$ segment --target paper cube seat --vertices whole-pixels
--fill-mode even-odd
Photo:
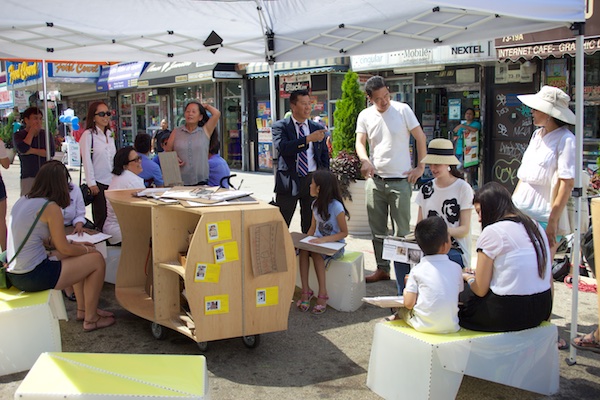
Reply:
[[[127,399],[135,400],[144,399],[208,399],[208,377],[205,356],[169,355],[109,354],[85,353],[57,353],[45,353],[40,356],[17,390],[14,398],[22,400],[55,398],[100,399],[122,400]]]
[[[455,399],[464,374],[467,375],[547,395],[555,394],[559,388],[559,375],[558,350],[556,345],[557,331],[556,326],[546,322],[535,328],[514,332],[493,333],[472,331],[464,329],[452,334],[430,334],[418,332],[401,320],[389,322],[378,323],[375,328],[367,379],[367,386],[378,395],[386,399]]]
[[[50,290],[31,293],[21,291],[15,287],[0,290],[0,375],[5,375],[30,369],[41,354],[48,351],[62,351],[59,319],[67,320],[64,302],[60,291]]]
[[[326,272],[326,283],[329,299],[327,304],[338,311],[344,311],[348,312],[355,311],[363,304],[361,300],[366,294],[366,286],[364,272],[364,260],[362,252],[345,251],[344,256],[338,259],[335,259],[330,262]],[[316,295],[319,286],[313,264],[312,257],[309,257],[309,285]],[[296,286],[301,287],[299,268],[297,268]]]

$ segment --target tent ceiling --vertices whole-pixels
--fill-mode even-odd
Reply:
[[[265,61],[267,53],[278,61],[285,61],[382,52],[444,44],[464,43],[476,39],[491,39],[511,34],[532,32],[562,26],[573,21],[583,21],[584,0],[504,1],[490,4],[477,0],[403,2],[388,0],[252,0],[106,0],[99,2],[72,0],[4,0],[0,24],[0,58],[95,61],[166,61],[179,60],[203,62],[248,62]],[[223,43],[206,47],[204,43],[214,30]],[[265,32],[273,32],[273,52],[267,51],[268,43]]]

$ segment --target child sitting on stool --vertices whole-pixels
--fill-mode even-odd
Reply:
[[[431,333],[451,333],[459,330],[458,317],[458,297],[464,286],[461,267],[449,259],[447,254],[451,246],[447,225],[441,217],[433,216],[420,221],[415,228],[415,235],[417,243],[425,255],[417,265],[411,269],[403,294],[404,298],[404,307],[399,309],[398,314],[411,326],[417,331]]]

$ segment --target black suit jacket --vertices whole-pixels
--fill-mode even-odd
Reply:
[[[297,153],[308,150],[308,145],[305,138],[298,138],[295,124],[291,117],[275,122],[272,128],[273,145],[278,155],[278,163],[275,181],[275,193],[290,194],[294,196],[298,195],[299,191],[299,178],[297,172]],[[317,169],[329,168],[329,153],[324,139],[318,142],[313,142],[314,159],[316,163]],[[309,119],[308,124],[310,133],[324,128]]]

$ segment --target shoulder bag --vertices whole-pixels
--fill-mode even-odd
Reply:
[[[38,213],[33,223],[23,241],[19,247],[14,255],[8,263],[7,260],[7,252],[6,250],[0,253],[0,261],[3,265],[0,265],[0,289],[9,289],[12,285],[9,280],[7,276],[7,268],[9,264],[13,262],[20,252],[27,241],[45,209],[49,203],[49,201],[46,201]]]
[[[83,161],[81,157],[80,163],[79,186],[82,193],[83,198],[85,206],[86,206],[92,203],[94,199],[94,195],[89,187],[86,183],[82,184],[82,167]],[[91,157],[93,161],[93,134],[90,130],[91,142]]]

